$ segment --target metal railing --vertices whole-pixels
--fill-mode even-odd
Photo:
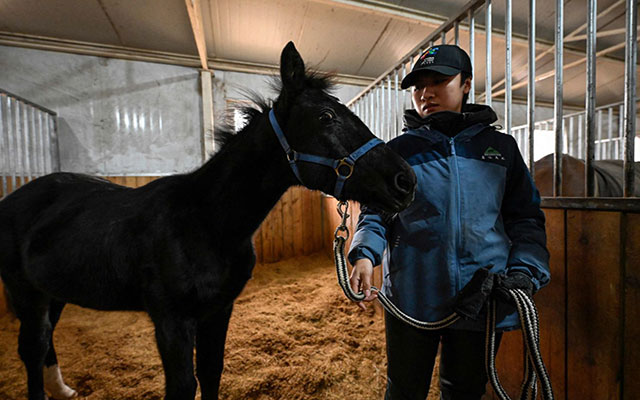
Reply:
[[[40,176],[60,170],[59,155],[57,137],[57,114],[52,111],[4,90],[0,88],[0,174],[2,197],[6,196],[19,187]]]
[[[619,0],[597,14],[596,0],[588,0],[587,22],[565,36],[564,31],[564,5],[562,0],[556,0],[555,45],[536,55],[536,24],[535,20],[536,0],[529,0],[528,47],[528,78],[512,85],[511,77],[527,67],[523,67],[515,71],[511,71],[512,49],[512,0],[506,0],[505,15],[505,78],[494,84],[492,80],[492,11],[492,0],[472,0],[463,7],[458,14],[438,27],[424,40],[355,97],[347,104],[381,139],[388,141],[401,133],[403,110],[412,107],[410,90],[400,90],[400,81],[410,72],[410,68],[424,50],[438,42],[446,43],[448,34],[451,42],[458,44],[460,28],[468,30],[469,42],[467,47],[473,66],[476,41],[475,15],[484,10],[485,24],[484,28],[486,56],[485,67],[485,93],[477,96],[473,80],[468,102],[483,99],[488,106],[497,95],[504,95],[504,110],[505,131],[518,137],[523,154],[530,168],[534,168],[534,156],[533,152],[535,131],[546,125],[551,125],[555,135],[554,180],[554,196],[562,196],[561,165],[561,155],[567,146],[569,154],[585,159],[585,193],[589,196],[594,196],[594,159],[618,155],[624,160],[624,197],[633,197],[634,169],[634,147],[636,112],[635,91],[637,43],[637,5],[635,0]],[[604,55],[625,47],[625,92],[623,102],[596,108],[596,86],[595,82],[596,56]],[[563,116],[563,70],[586,63],[587,68],[585,92],[585,112]],[[625,16],[625,42],[596,52],[597,19],[621,7],[626,5]],[[535,121],[536,95],[534,83],[554,76],[554,119],[545,121]],[[512,90],[528,85],[527,98],[527,125],[512,128]],[[580,40],[587,38],[586,57],[565,65],[563,61],[564,42]],[[554,69],[536,76],[535,64],[538,59],[552,52],[556,53]],[[612,130],[614,115],[618,115],[618,134],[614,136]],[[578,139],[572,140],[571,136],[574,128],[578,131]],[[586,29],[586,35],[580,34]]]

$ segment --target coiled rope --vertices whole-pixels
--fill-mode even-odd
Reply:
[[[543,399],[548,400],[553,400],[553,393],[549,377],[541,357],[539,345],[539,322],[537,310],[531,298],[522,289],[511,289],[507,291],[515,302],[522,327],[526,359],[525,368],[525,377],[522,385],[519,400],[535,400],[537,393],[537,380],[540,379]],[[344,253],[344,248],[349,236],[349,230],[346,224],[349,217],[348,210],[348,202],[340,201],[337,205],[337,210],[341,218],[341,222],[334,232],[334,258],[339,284],[347,298],[355,302],[363,301],[366,296],[363,292],[356,293],[350,286],[347,265]],[[511,400],[499,381],[495,366],[495,354],[496,300],[492,298],[489,300],[486,324],[485,361],[487,374],[496,394],[500,400]],[[377,297],[384,309],[398,319],[418,329],[435,330],[444,328],[458,321],[461,317],[455,312],[441,320],[432,322],[420,321],[404,313],[396,306],[377,288],[372,285],[371,290],[377,293]]]

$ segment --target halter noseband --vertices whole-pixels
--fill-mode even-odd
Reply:
[[[299,161],[313,163],[327,166],[333,169],[337,175],[336,184],[334,190],[334,197],[339,198],[341,194],[345,181],[352,175],[355,163],[363,155],[376,146],[385,143],[376,137],[370,140],[346,157],[341,159],[332,159],[315,155],[297,152],[290,147],[283,132],[278,123],[273,108],[269,113],[269,119],[273,129],[282,147],[286,154],[290,166],[300,183],[303,183],[296,163]],[[345,166],[348,171],[341,171]]]

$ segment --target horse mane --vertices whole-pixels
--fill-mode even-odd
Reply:
[[[268,112],[277,100],[267,98],[256,92],[250,89],[242,89],[243,98],[247,103],[230,107],[226,110],[222,119],[224,121],[215,132],[214,139],[219,148],[218,152],[230,143],[234,141],[246,131],[252,129],[252,124],[257,120],[259,116]],[[305,88],[318,90],[325,94],[333,97],[332,93],[335,88],[335,74],[331,73],[324,73],[308,68],[305,72]],[[282,82],[279,76],[270,76],[268,83],[271,90],[277,93],[282,93]],[[248,121],[241,130],[237,131],[233,125],[233,116],[237,110]]]

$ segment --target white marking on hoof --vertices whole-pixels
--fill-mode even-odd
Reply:
[[[59,366],[57,364],[49,367],[44,367],[43,371],[44,385],[45,389],[53,399],[64,400],[73,398],[77,396],[77,392],[66,385],[63,380]]]

